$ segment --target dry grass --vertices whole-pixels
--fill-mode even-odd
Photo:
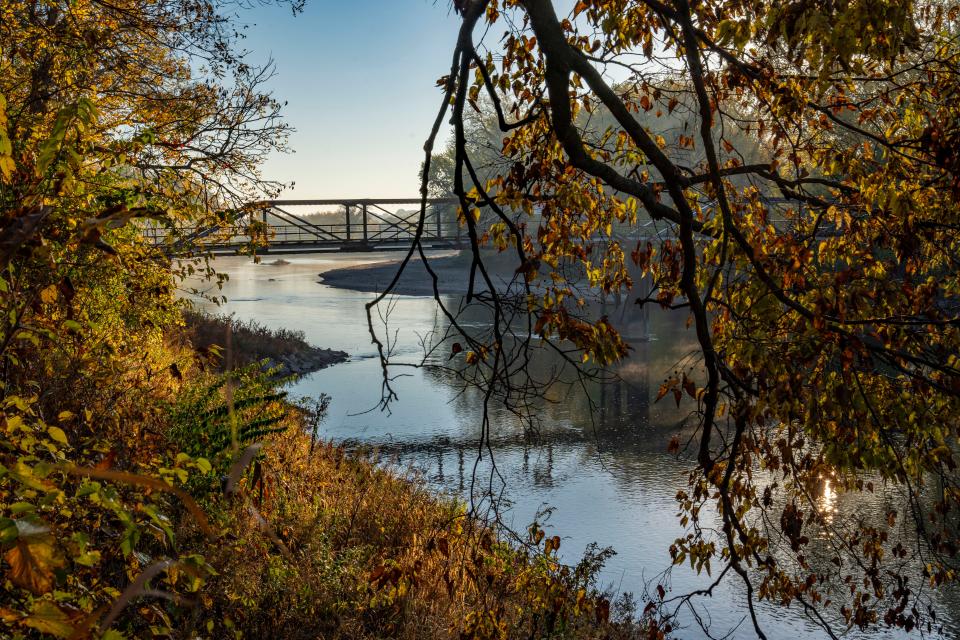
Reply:
[[[311,352],[316,349],[306,341],[303,332],[286,329],[271,329],[253,320],[246,321],[240,320],[231,315],[218,315],[186,309],[184,313],[186,338],[199,353],[211,354],[218,350],[229,357],[209,358],[220,371],[224,370],[228,364],[227,359],[234,368],[267,359],[277,363],[287,356]]]
[[[661,637],[658,629],[640,629],[634,622],[611,621],[609,600],[595,590],[595,576],[603,555],[590,557],[576,567],[566,567],[556,560],[560,540],[534,527],[526,544],[508,543],[492,528],[467,516],[463,504],[430,491],[416,476],[375,464],[372,457],[350,453],[339,447],[310,440],[310,416],[302,409],[290,407],[285,431],[265,440],[261,454],[239,485],[239,494],[225,495],[213,483],[198,496],[219,533],[212,546],[184,519],[178,535],[186,551],[202,555],[213,570],[202,590],[200,620],[216,621],[208,630],[210,637],[231,637],[235,631],[248,638],[385,638],[418,639],[597,638]],[[232,353],[276,353],[304,341],[301,333],[268,331],[260,325],[190,313],[191,343],[199,347],[219,343],[219,336],[233,323]]]
[[[255,520],[240,502],[220,505],[233,543],[202,551],[219,574],[208,583],[206,605],[248,637],[305,638],[614,638],[635,636],[637,629],[627,624],[608,622],[609,603],[591,590],[593,565],[567,569],[556,562],[552,539],[534,531],[532,547],[524,551],[497,539],[492,530],[469,519],[454,501],[438,498],[419,484],[328,444],[312,449],[309,436],[295,428],[268,445],[261,467],[261,481],[245,488],[277,537],[259,531]],[[289,550],[289,558],[280,552],[276,538]]]

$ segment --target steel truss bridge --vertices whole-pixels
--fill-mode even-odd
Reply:
[[[411,199],[282,200],[265,201],[255,204],[228,224],[178,229],[177,240],[172,240],[168,229],[158,226],[144,228],[144,238],[158,247],[168,245],[169,254],[181,254],[201,249],[216,255],[232,254],[250,245],[249,229],[259,223],[268,241],[268,247],[258,247],[256,252],[276,254],[345,251],[383,251],[408,249],[416,234],[420,221],[421,198]],[[457,219],[458,200],[454,198],[433,198],[427,200],[421,241],[426,248],[455,248],[461,246],[462,229]]]
[[[409,249],[420,224],[421,198],[403,199],[360,199],[276,200],[254,203],[229,223],[205,227],[180,228],[174,238],[164,226],[153,225],[143,228],[144,239],[156,246],[165,248],[168,255],[180,255],[203,251],[216,255],[234,254],[251,245],[250,229],[258,224],[269,245],[256,247],[258,253],[284,254],[347,251],[385,251]],[[421,242],[425,248],[443,249],[462,248],[466,241],[464,228],[457,219],[458,200],[454,198],[431,198],[426,201]],[[658,229],[652,221],[646,221],[629,230],[621,230],[615,234],[617,240],[628,243],[659,238],[667,228]],[[764,198],[773,208],[789,203],[779,198]],[[482,227],[492,221],[485,216],[477,223]]]

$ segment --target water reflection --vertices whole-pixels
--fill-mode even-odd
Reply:
[[[822,478],[822,490],[819,496],[818,505],[820,512],[828,524],[832,524],[837,507],[837,496],[834,491],[829,476]]]
[[[579,384],[572,380],[548,387],[532,408],[538,419],[532,431],[502,406],[490,406],[492,430],[488,442],[480,444],[481,395],[476,389],[466,388],[453,372],[441,368],[404,370],[394,384],[400,400],[388,412],[368,411],[380,401],[380,368],[367,332],[363,306],[374,295],[335,289],[317,283],[317,272],[352,261],[381,259],[385,256],[284,256],[292,264],[282,267],[249,264],[245,259],[218,260],[218,267],[232,274],[224,292],[231,301],[225,310],[273,326],[303,330],[311,343],[351,353],[351,361],[304,378],[291,391],[308,397],[327,392],[333,399],[321,432],[327,438],[376,448],[383,459],[419,468],[433,486],[459,496],[503,495],[509,505],[501,519],[522,531],[544,504],[556,507],[548,526],[564,539],[564,556],[572,561],[591,541],[618,551],[601,576],[616,591],[642,592],[645,582],[669,567],[668,546],[685,532],[677,520],[676,490],[685,485],[690,463],[667,454],[667,445],[694,409],[692,399],[654,401],[659,384],[695,348],[693,334],[685,328],[685,316],[653,312],[627,333],[649,336],[651,340],[632,340],[632,355],[614,370],[617,379],[607,384]],[[849,526],[880,521],[890,509],[904,510],[904,496],[883,487],[866,496],[838,493],[834,482],[826,477],[816,497],[829,522]],[[445,328],[430,298],[402,298],[392,308],[388,323],[396,332],[396,361],[412,363],[423,358],[419,338]],[[746,614],[741,586],[735,580],[724,584],[706,604],[716,636],[736,628],[733,637],[751,637],[747,626],[738,627]],[[770,638],[824,637],[800,610],[761,605],[760,616]],[[685,567],[675,567],[669,579],[674,594],[708,586],[709,580]],[[808,549],[811,562],[828,566],[834,553],[831,539],[812,540]],[[559,364],[548,355],[535,361],[534,377],[545,377]],[[486,318],[471,310],[464,320],[482,330]],[[679,637],[704,637],[690,621]],[[957,611],[953,594],[942,595],[945,612]]]

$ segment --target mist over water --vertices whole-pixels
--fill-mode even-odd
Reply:
[[[229,299],[220,309],[202,300],[196,305],[273,326],[303,331],[309,343],[350,353],[349,361],[304,377],[288,389],[293,396],[316,397],[325,393],[333,399],[319,432],[323,438],[377,449],[384,462],[418,470],[430,486],[453,495],[482,502],[487,488],[502,497],[500,519],[521,534],[545,506],[554,509],[546,525],[548,535],[560,535],[562,559],[575,564],[590,542],[617,551],[601,573],[602,585],[616,593],[633,592],[642,610],[644,586],[670,567],[669,545],[685,533],[677,518],[676,492],[685,486],[691,463],[667,453],[667,445],[695,406],[688,397],[677,407],[671,397],[654,403],[660,382],[696,347],[693,331],[686,328],[684,314],[653,311],[649,318],[650,341],[633,341],[631,356],[614,370],[620,380],[602,385],[560,385],[543,391],[545,400],[534,408],[539,428],[531,435],[515,416],[500,406],[491,406],[490,448],[480,446],[482,396],[443,371],[397,366],[393,385],[399,397],[386,412],[377,409],[381,398],[381,368],[367,327],[364,305],[376,295],[335,288],[319,283],[323,270],[397,259],[394,254],[284,255],[287,265],[254,264],[246,257],[217,258],[215,268],[231,276],[221,293]],[[390,302],[386,330],[394,346],[393,359],[398,363],[418,363],[423,357],[422,339],[445,327],[431,297],[397,297]],[[755,637],[746,615],[741,584],[730,577],[707,598],[695,601],[713,636]],[[786,609],[759,604],[761,622],[770,638],[826,637],[797,607]],[[882,515],[897,495],[880,491],[873,501],[833,495],[827,484],[823,498],[839,519],[851,512]],[[671,595],[709,586],[712,578],[675,566],[668,579]],[[707,637],[688,614],[680,638]],[[943,596],[946,614],[960,611],[952,594]],[[550,368],[552,355],[542,351],[537,366]],[[482,313],[467,320],[483,325]]]

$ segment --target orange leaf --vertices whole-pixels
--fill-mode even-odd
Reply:
[[[53,586],[53,569],[63,566],[64,560],[53,544],[52,539],[44,528],[39,535],[21,535],[17,540],[15,545],[4,554],[4,558],[9,565],[8,578],[16,585],[26,589],[37,595],[49,592]]]
[[[669,386],[665,384],[660,386],[658,393],[656,397],[655,402],[657,402],[663,398],[669,391]]]
[[[675,435],[670,439],[668,446],[668,452],[672,454],[678,453],[680,449],[680,441],[679,437]]]

